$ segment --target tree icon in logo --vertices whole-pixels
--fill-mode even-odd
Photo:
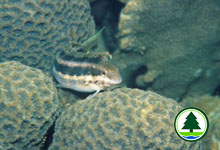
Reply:
[[[208,119],[206,115],[203,111],[198,108],[193,107],[189,107],[180,111],[176,116],[174,123],[175,130],[179,137],[183,139],[184,140],[189,141],[191,142],[196,141],[204,137],[208,130],[209,124]]]
[[[195,115],[194,115],[191,111],[187,117],[186,118],[186,122],[185,120],[184,125],[182,129],[189,129],[191,133],[192,131],[193,133],[193,129],[201,129],[199,126],[199,124],[196,119],[197,119]]]

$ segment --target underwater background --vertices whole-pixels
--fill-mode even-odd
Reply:
[[[0,150],[120,150],[220,150],[220,20],[220,1],[190,0],[45,0],[0,0]],[[51,71],[58,52],[73,53],[76,45],[84,45],[87,49],[81,52],[86,60],[104,51],[111,58],[106,61],[118,68],[123,82],[110,89],[105,88],[92,97],[87,98],[94,93],[76,91],[71,89],[57,87],[58,83]],[[209,121],[209,129],[207,135],[201,140],[194,142],[188,142],[179,138],[174,129],[175,116],[185,107],[199,107],[207,114]],[[84,77],[89,73],[79,69],[79,73]],[[67,74],[65,79],[70,79],[73,75]],[[99,62],[93,66],[100,66],[103,62]],[[100,35],[96,36],[99,31],[104,28]],[[89,44],[90,39],[95,39]]]

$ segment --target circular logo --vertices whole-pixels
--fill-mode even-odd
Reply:
[[[208,130],[209,124],[208,119],[205,113],[201,110],[197,108],[191,107],[190,107],[182,110],[178,113],[175,119],[174,125],[176,133],[178,134],[178,136],[184,140],[192,142],[199,140],[203,137],[204,137]]]

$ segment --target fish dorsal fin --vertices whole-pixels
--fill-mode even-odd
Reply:
[[[90,45],[90,43],[92,43],[96,41],[101,34],[102,32],[105,28],[104,26],[103,28],[94,35],[80,45],[82,45],[82,47],[87,47],[85,46]]]
[[[97,46],[97,40],[99,36],[100,36],[102,32],[105,28],[104,26],[103,28],[94,35],[92,36],[87,40],[81,44],[81,46],[83,50],[83,52],[89,53],[92,48]]]
[[[97,40],[99,36],[100,36],[102,32],[102,31],[106,28],[104,27],[94,35],[92,36],[87,40],[82,43],[76,41],[72,41],[71,40],[70,45],[66,45],[63,51],[67,54],[75,53],[80,52],[86,54],[90,54],[93,48],[94,50],[94,47],[97,47],[98,43],[97,45]]]

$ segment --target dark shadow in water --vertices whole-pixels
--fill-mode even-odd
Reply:
[[[220,96],[220,83],[216,88],[212,94],[212,95],[216,96]]]
[[[95,22],[97,26],[102,26],[107,22],[105,22],[106,20],[111,21],[108,23],[111,23],[118,24],[119,20],[120,13],[122,9],[125,5],[118,0],[104,0],[100,1],[98,0],[91,3],[90,2],[92,15],[94,18]]]
[[[145,87],[138,87],[136,83],[136,78],[140,75],[145,74],[148,70],[148,68],[147,67],[143,65],[144,66],[141,66],[137,69],[133,71],[134,72],[130,75],[128,85],[126,85],[130,88],[134,88],[145,89]]]
[[[105,29],[102,34],[103,38],[103,43],[110,53],[112,53],[119,47],[119,43],[116,37],[116,36],[118,32],[118,25],[120,17],[120,13],[122,9],[125,5],[117,0],[98,0],[96,1],[91,3],[92,13],[92,15],[94,18],[97,29],[101,29],[101,28],[105,27]]]
[[[42,146],[40,150],[48,150],[49,146],[52,144],[54,131],[55,125],[55,120],[54,122],[50,128],[48,130],[44,138],[45,138],[45,141],[43,147]]]

